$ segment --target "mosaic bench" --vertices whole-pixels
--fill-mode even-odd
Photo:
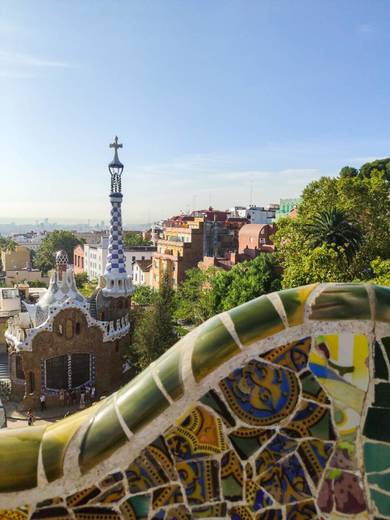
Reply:
[[[0,435],[0,519],[68,519],[83,520],[227,518],[238,520],[347,519],[390,519],[390,289],[371,285],[327,284],[307,286],[266,295],[211,319],[185,337],[129,384],[99,404],[51,425],[2,431]]]

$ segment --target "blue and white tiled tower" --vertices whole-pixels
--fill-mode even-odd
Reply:
[[[114,148],[114,157],[109,165],[109,169],[111,176],[111,186],[110,201],[112,206],[111,213],[110,230],[107,263],[104,276],[103,289],[104,296],[119,297],[123,297],[130,296],[134,290],[132,286],[131,280],[127,274],[125,257],[123,245],[123,236],[121,207],[123,196],[121,192],[121,177],[124,167],[120,161],[118,155],[118,149],[124,146],[118,143],[118,137],[115,137],[114,143],[110,144],[110,148]]]

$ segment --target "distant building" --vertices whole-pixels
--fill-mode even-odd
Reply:
[[[247,218],[248,223],[259,224],[271,224],[275,216],[275,205],[271,205],[267,208],[254,205],[251,205],[247,207],[242,206],[238,206],[231,208],[229,213],[233,217]]]
[[[0,318],[8,318],[19,313],[21,310],[21,302],[19,292],[17,288],[0,288]]]
[[[84,270],[87,274],[89,279],[97,279],[102,276],[106,267],[109,248],[108,239],[103,238],[100,244],[84,244]],[[132,247],[123,249],[129,276],[132,277],[132,267],[134,262],[138,260],[151,260],[153,253],[157,251],[157,246],[134,246]]]
[[[74,273],[77,274],[84,272],[84,246],[82,245],[77,245],[74,249],[73,255],[73,259]]]
[[[176,287],[184,279],[186,271],[191,268],[196,267],[203,257],[204,245],[204,223],[203,218],[185,217],[175,217],[166,222],[164,230],[164,237],[157,242],[157,252],[153,254],[153,261],[150,280],[150,284],[153,288],[158,289],[165,273],[172,287]]]
[[[107,230],[104,230],[100,231],[87,231],[83,232],[77,231],[73,231],[73,233],[78,239],[82,241],[86,244],[100,244],[102,239],[108,237],[108,232]]]
[[[277,221],[280,217],[287,216],[297,207],[301,200],[300,198],[292,198],[290,199],[280,199],[279,209],[275,212],[275,217],[274,221],[277,222]]]
[[[4,271],[14,271],[31,268],[31,253],[29,248],[25,246],[21,245],[17,245],[14,250],[7,250],[1,252],[1,257],[2,267]]]
[[[244,254],[250,258],[254,258],[262,252],[274,252],[274,246],[270,237],[275,233],[276,229],[275,225],[271,224],[246,224],[241,229],[239,233],[239,245],[238,254]]]
[[[39,282],[48,285],[49,281],[49,277],[46,275],[42,275],[40,269],[23,269],[19,270],[15,270],[5,271],[5,283],[7,286],[11,286],[25,282]]]
[[[134,286],[150,286],[150,277],[152,266],[152,259],[147,260],[136,260],[133,264],[133,275],[132,279]]]

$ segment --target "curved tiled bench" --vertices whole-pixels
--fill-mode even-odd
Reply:
[[[133,381],[101,403],[52,425],[9,430],[0,433],[0,518],[25,519],[71,518],[76,520],[217,518],[286,520],[315,518],[328,519],[347,518],[366,519],[390,518],[390,289],[371,285],[327,284],[287,290],[261,297],[211,319],[186,336]]]

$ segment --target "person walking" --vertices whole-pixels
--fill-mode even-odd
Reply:
[[[27,412],[27,422],[28,426],[32,426],[34,421],[33,413],[31,407]]]
[[[84,409],[85,407],[85,392],[84,387],[82,390],[81,388],[80,399],[80,409]]]
[[[41,411],[44,411],[46,408],[46,396],[44,392],[42,392],[40,396],[40,403]]]

